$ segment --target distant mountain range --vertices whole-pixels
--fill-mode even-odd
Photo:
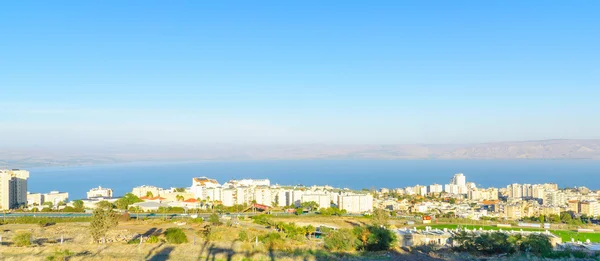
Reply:
[[[131,145],[119,147],[101,148],[56,149],[38,148],[1,149],[0,154],[0,168],[20,168],[42,166],[92,165],[144,161],[188,161],[211,160],[253,160],[296,159],[587,159],[600,160],[600,140],[543,140],[539,141],[506,142],[456,145],[439,145],[417,144],[395,145],[328,145],[320,144],[298,145],[236,145],[220,144],[154,146],[146,145]]]

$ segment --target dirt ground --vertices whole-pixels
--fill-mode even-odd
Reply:
[[[166,260],[192,260],[196,261],[241,260],[283,260],[300,260],[304,261],[319,260],[332,260],[331,255],[322,249],[322,240],[309,240],[301,245],[289,246],[298,251],[288,252],[269,251],[261,244],[256,244],[253,239],[248,242],[239,242],[238,233],[242,228],[248,231],[253,231],[255,236],[271,231],[248,220],[240,222],[240,227],[221,227],[213,228],[211,241],[205,240],[199,232],[205,224],[186,224],[173,221],[148,220],[123,222],[109,232],[106,244],[93,243],[88,231],[89,223],[60,223],[46,227],[41,227],[36,224],[9,224],[0,226],[0,233],[2,240],[0,247],[0,260],[49,260],[50,256],[57,260],[149,260],[153,261]],[[170,227],[180,227],[185,231],[188,237],[189,243],[178,245],[158,243],[126,244],[130,240],[140,236],[159,235]],[[315,217],[307,218],[300,217],[296,218],[282,218],[282,222],[295,222],[299,225],[325,225],[350,228],[363,223],[355,218],[325,217]],[[333,260],[441,260],[407,253],[391,252],[375,254],[367,257],[346,256],[337,257]],[[12,242],[14,236],[20,232],[28,232],[32,234],[32,245],[25,247],[16,247]],[[66,253],[68,258],[64,259]]]

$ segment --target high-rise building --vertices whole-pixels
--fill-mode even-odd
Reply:
[[[441,193],[443,190],[443,186],[439,184],[432,184],[434,185],[429,185],[428,188],[428,193]]]
[[[87,192],[87,197],[88,199],[97,198],[112,198],[113,193],[112,189],[108,188],[104,188],[100,186],[97,188],[93,188]]]
[[[453,184],[459,186],[466,186],[466,177],[461,173],[457,173],[459,174],[455,174],[451,180],[450,184]]]
[[[27,206],[27,180],[29,177],[29,172],[24,170],[12,169],[14,170],[0,170],[0,210],[9,209],[19,208],[21,206]]]

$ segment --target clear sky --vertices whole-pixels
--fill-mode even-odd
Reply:
[[[465,143],[566,138],[600,138],[600,1],[208,1],[1,1],[0,9],[0,144],[9,145],[164,143],[213,143],[296,144],[317,143],[344,144]]]

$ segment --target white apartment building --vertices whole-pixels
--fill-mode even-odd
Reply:
[[[112,189],[108,188],[103,188],[100,186],[97,188],[93,188],[87,192],[87,197],[88,199],[97,198],[112,198],[113,194],[113,193]]]
[[[304,194],[301,199],[301,203],[314,201],[315,202],[319,205],[319,208],[329,208],[331,205],[331,197],[327,194]]]
[[[25,170],[12,169],[14,170],[0,170],[0,210],[18,208],[21,206],[27,206],[27,180],[29,177],[29,172]]]
[[[341,195],[339,199],[339,208],[342,210],[346,210],[348,213],[359,214],[373,211],[373,199],[372,195],[368,194],[354,194],[352,195]]]
[[[290,204],[289,201],[289,196],[290,192],[287,190],[282,189],[278,189],[272,192],[273,193],[275,197],[274,201],[277,205],[278,206],[287,206]]]
[[[454,184],[446,184],[444,188],[444,192],[452,194],[460,194],[460,187],[458,185]]]
[[[545,197],[544,201],[543,201],[545,205],[562,206],[566,206],[567,204],[568,198],[567,196],[564,192],[556,190],[546,193],[545,192]]]
[[[468,190],[466,181],[466,177],[461,173],[459,173],[454,175],[450,181],[450,184],[446,184],[444,188],[445,193],[456,194],[467,194]]]
[[[236,203],[236,189],[232,188],[225,188],[221,190],[222,196],[222,204],[225,206],[234,206]]]
[[[259,204],[267,206],[272,206],[273,200],[271,190],[269,187],[262,186],[260,187],[255,187],[254,190],[254,199],[257,204]]]
[[[68,192],[50,191],[52,192],[43,194],[43,202],[41,203],[48,202],[52,202],[53,206],[56,206],[61,202],[67,203],[68,201],[69,196]]]
[[[44,201],[43,200],[43,194],[41,193],[31,193],[27,192],[27,205],[30,206],[41,206]]]
[[[197,177],[192,179],[192,185],[190,188],[190,192],[195,195],[193,196],[196,198],[202,200],[206,200],[210,195],[210,200],[214,200],[214,190],[209,193],[207,190],[221,187],[221,185],[214,179],[210,179],[206,177]]]
[[[151,193],[153,198],[154,197],[161,196],[161,191],[164,189],[160,188],[156,187],[156,186],[155,186],[144,185],[140,186],[133,188],[131,193],[136,196],[139,197],[145,197]]]
[[[200,200],[205,199],[212,202],[218,201],[222,201],[221,192],[222,192],[222,188],[220,187],[212,187],[210,188],[204,188],[203,191],[203,197],[199,198],[202,199]],[[193,195],[196,196],[196,194]]]
[[[293,206],[299,207],[302,202],[302,195],[306,194],[305,193],[304,191],[300,190],[292,190],[291,193],[291,199],[290,205],[295,205]]]
[[[466,177],[461,173],[457,173],[459,174],[455,174],[451,180],[450,184],[456,185],[459,186],[466,186]]]
[[[426,196],[428,191],[427,192],[427,187],[425,186],[417,185],[413,187],[416,194],[422,196]]]
[[[473,188],[475,189],[470,189],[467,194],[467,198],[470,200],[498,200],[498,189],[496,188],[481,189]]]
[[[428,189],[428,193],[439,193],[443,192],[443,186],[439,184],[431,184],[433,185],[429,185],[427,191]]]

